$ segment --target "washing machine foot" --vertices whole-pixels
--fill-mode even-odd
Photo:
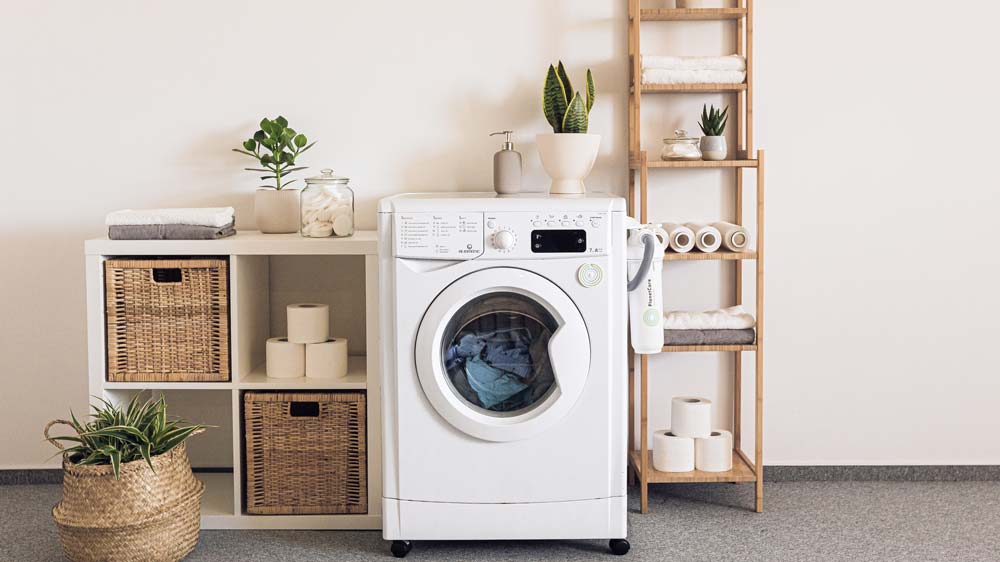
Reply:
[[[413,546],[411,541],[399,540],[393,540],[390,549],[392,555],[398,558],[403,558],[409,553]]]
[[[609,542],[609,547],[612,553],[616,555],[624,555],[629,552],[630,548],[630,543],[625,539],[611,539]]]

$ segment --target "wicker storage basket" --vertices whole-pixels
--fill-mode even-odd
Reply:
[[[105,261],[107,350],[107,380],[118,382],[199,382],[228,381],[230,377],[229,351],[228,264],[227,259],[138,259],[118,258]]]
[[[120,478],[116,480],[110,465],[77,465],[64,458],[63,497],[51,512],[59,530],[60,540],[66,557],[73,562],[177,562],[187,556],[197,545],[200,527],[200,502],[205,486],[193,476],[183,443],[167,453],[151,458],[155,472],[142,460],[121,464]]]
[[[364,392],[282,393],[247,392],[244,396],[244,413],[246,440],[246,512],[250,514],[352,514],[367,513],[366,444],[366,405]]]

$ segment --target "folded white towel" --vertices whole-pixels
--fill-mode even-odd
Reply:
[[[753,316],[745,311],[740,305],[729,308],[702,312],[673,311],[665,313],[663,328],[669,330],[692,330],[745,329],[755,327],[755,320]]]
[[[667,56],[643,55],[641,61],[643,70],[701,70],[746,71],[746,62],[743,56],[733,54],[726,56]]]
[[[651,69],[642,71],[642,83],[648,84],[739,84],[744,82],[746,75],[745,71],[725,70],[668,70]]]
[[[159,225],[191,225],[217,227],[223,227],[230,224],[234,221],[235,210],[231,207],[222,207],[220,208],[174,208],[135,210],[129,209],[121,210],[109,213],[106,217],[106,226]]]

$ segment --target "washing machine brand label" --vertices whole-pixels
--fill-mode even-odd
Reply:
[[[395,215],[395,253],[397,257],[433,259],[470,259],[482,255],[484,247],[483,213],[401,213]]]

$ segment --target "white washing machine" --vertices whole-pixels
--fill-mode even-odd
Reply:
[[[624,199],[608,197],[497,196],[491,193],[406,194],[381,200],[379,207],[380,292],[383,425],[383,534],[396,556],[405,556],[415,540],[558,539],[610,539],[611,552],[626,553],[627,376]]]

